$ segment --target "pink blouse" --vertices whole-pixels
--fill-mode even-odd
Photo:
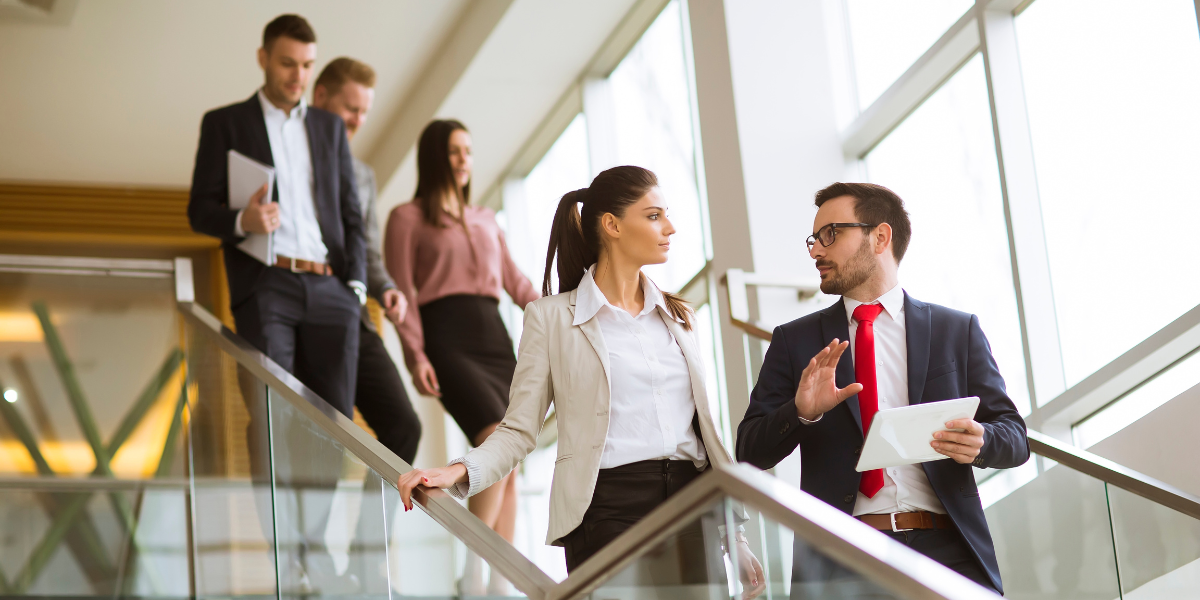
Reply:
[[[468,233],[448,216],[442,216],[446,227],[436,227],[427,223],[420,207],[413,202],[397,206],[389,215],[384,238],[384,258],[387,270],[395,282],[399,291],[407,297],[409,308],[405,318],[397,329],[403,348],[406,364],[411,372],[417,364],[429,362],[424,352],[424,339],[419,307],[450,295],[475,295],[499,298],[502,288],[522,309],[541,295],[512,260],[493,210],[470,205],[463,211]]]

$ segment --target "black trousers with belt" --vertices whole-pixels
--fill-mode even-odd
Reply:
[[[562,539],[569,573],[621,534],[637,525],[641,519],[702,474],[690,461],[648,460],[599,471],[591,503],[580,525]],[[726,581],[716,527],[705,527],[710,520],[703,516],[671,538],[665,541],[620,575],[617,579],[635,579],[633,583],[659,585],[702,584]]]

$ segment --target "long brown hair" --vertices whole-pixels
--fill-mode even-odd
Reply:
[[[600,217],[609,213],[618,218],[623,218],[628,208],[659,185],[655,173],[643,168],[632,166],[619,166],[601,172],[588,187],[570,192],[563,196],[555,213],[548,248],[542,292],[545,297],[551,294],[551,270],[557,256],[558,293],[568,292],[577,289],[588,267],[598,262],[601,248]],[[691,330],[691,312],[685,300],[674,294],[663,291],[666,305],[672,316],[683,321],[685,329]],[[578,207],[582,203],[582,212]]]
[[[419,138],[417,160],[418,181],[413,200],[421,209],[427,222],[431,225],[439,227],[443,226],[441,218],[444,212],[442,201],[446,194],[452,194],[459,202],[463,210],[470,203],[470,183],[459,189],[450,165],[449,156],[449,139],[455,131],[469,131],[461,122],[451,119],[430,121]]]

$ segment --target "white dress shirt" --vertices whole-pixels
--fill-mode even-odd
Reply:
[[[312,159],[305,121],[308,107],[304,98],[288,113],[272,104],[260,89],[257,95],[263,111],[279,194],[279,210],[280,226],[274,233],[274,249],[277,255],[326,264],[328,252],[323,240],[316,212]],[[241,211],[234,226],[236,235],[246,235],[241,225]]]
[[[879,410],[909,406],[904,295],[902,288],[898,284],[871,304],[882,304],[884,309],[875,319],[873,328],[876,376]],[[884,487],[871,499],[859,491],[853,512],[854,516],[866,514],[884,514],[896,512],[928,511],[945,514],[945,510],[933,489],[921,465],[915,464],[883,469]],[[853,317],[854,310],[863,303],[843,296],[849,325],[850,356],[854,356],[858,323]]]
[[[645,460],[665,459],[691,460],[699,470],[708,463],[705,449],[692,427],[696,406],[692,393],[688,367],[681,349],[662,319],[672,319],[661,291],[643,275],[644,309],[636,316],[610,304],[593,279],[592,267],[580,282],[573,324],[579,325],[593,318],[597,319],[608,351],[611,374],[609,425],[600,462],[600,468],[610,468]]]

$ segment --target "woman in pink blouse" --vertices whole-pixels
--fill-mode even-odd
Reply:
[[[422,134],[418,147],[418,182],[413,201],[395,208],[389,216],[383,245],[387,268],[411,308],[398,328],[406,362],[415,386],[423,394],[438,397],[473,445],[478,446],[494,431],[507,410],[510,386],[516,366],[512,343],[497,308],[502,289],[522,308],[541,296],[529,280],[518,270],[509,253],[492,209],[469,205],[472,164],[470,135],[463,124],[454,120],[431,121]],[[517,499],[514,475],[510,475],[470,500],[469,509],[510,543],[513,539]],[[468,571],[463,585],[473,578]]]

